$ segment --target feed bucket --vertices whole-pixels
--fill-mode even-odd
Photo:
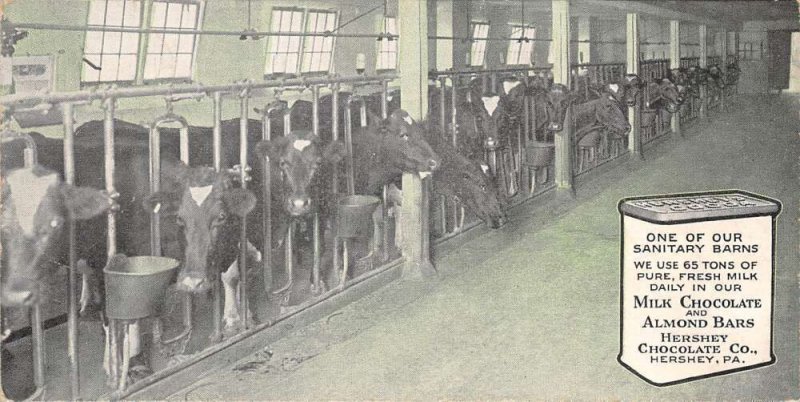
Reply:
[[[372,216],[375,210],[381,201],[378,197],[367,195],[350,195],[339,200],[338,205],[338,211],[337,234],[340,237],[353,238],[368,238],[372,236],[373,228],[373,221]]]
[[[554,156],[554,143],[548,142],[539,142],[535,141],[527,144],[525,153],[526,159],[526,165],[533,167],[544,167],[549,165],[552,163]]]
[[[131,257],[113,258],[104,269],[106,296],[106,313],[109,318],[132,320],[156,315],[161,311],[165,298],[165,291],[180,263],[176,260],[171,258],[151,256],[137,256]]]

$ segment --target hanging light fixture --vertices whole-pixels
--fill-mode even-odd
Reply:
[[[243,41],[249,39],[254,40],[258,40],[262,38],[262,36],[256,35],[257,32],[255,28],[253,28],[251,21],[251,0],[247,0],[247,27],[243,31],[244,33],[238,38]]]

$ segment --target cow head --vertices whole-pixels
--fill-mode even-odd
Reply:
[[[718,65],[713,65],[708,67],[708,76],[711,81],[716,87],[721,89],[725,87],[725,79],[724,74]]]
[[[268,156],[272,164],[276,164],[281,175],[284,194],[284,208],[292,216],[302,216],[310,212],[314,206],[310,194],[309,188],[319,168],[324,164],[336,164],[344,157],[346,152],[342,142],[334,141],[323,147],[319,138],[309,131],[303,130],[296,130],[285,136],[263,141],[258,144],[256,149],[262,159]]]
[[[623,134],[629,132],[631,127],[618,101],[612,95],[605,95],[597,100],[598,103],[595,110],[596,120],[607,127],[612,132],[619,134]]]
[[[212,277],[209,270],[235,258],[238,241],[238,231],[244,218],[255,206],[256,200],[253,194],[247,190],[233,187],[229,174],[216,171],[209,167],[189,167],[180,161],[162,161],[162,190],[149,196],[144,202],[144,207],[152,211],[159,210],[164,222],[173,222],[182,233],[179,238],[183,246],[183,266],[178,276],[177,287],[180,291],[197,292],[207,291],[210,287]]]
[[[624,99],[626,106],[633,107],[636,103],[639,95],[644,86],[644,82],[638,75],[634,74],[627,74],[623,77],[622,84],[624,91]]]
[[[0,215],[0,227],[2,231],[3,267],[2,304],[7,306],[16,305],[32,305],[40,302],[40,264],[50,245],[55,243],[65,222],[70,216],[77,220],[89,219],[102,213],[112,206],[111,199],[102,191],[84,187],[77,187],[63,183],[57,173],[39,166],[11,170],[3,179],[2,188],[2,215]]]
[[[547,129],[551,131],[558,132],[562,130],[567,109],[571,103],[575,101],[576,95],[572,94],[564,84],[553,84],[547,94],[547,104],[548,124]]]
[[[678,86],[674,84],[671,80],[664,78],[658,84],[658,91],[660,95],[665,101],[665,109],[670,113],[676,113],[679,109],[680,105],[683,101]]]
[[[362,135],[379,135],[380,146],[388,164],[404,172],[430,172],[436,170],[441,163],[440,159],[424,138],[425,125],[414,120],[405,110],[397,109],[391,113],[387,119],[381,120],[373,117],[373,123],[362,131]]]

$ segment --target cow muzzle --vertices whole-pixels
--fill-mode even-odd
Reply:
[[[178,278],[176,288],[180,291],[195,293],[200,293],[208,291],[210,289],[210,285],[205,276],[197,273],[192,272],[190,273],[181,273]]]
[[[2,306],[24,306],[26,307],[34,305],[39,301],[39,293],[35,282],[31,280],[24,280],[18,279],[5,286],[2,291]]]
[[[293,216],[299,216],[304,215],[310,212],[311,205],[311,201],[310,197],[306,196],[302,196],[298,197],[291,197],[287,199],[287,211]]]

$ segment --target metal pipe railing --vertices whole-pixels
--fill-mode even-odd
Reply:
[[[216,85],[189,84],[166,86],[149,86],[120,88],[113,86],[98,89],[69,92],[55,92],[40,94],[13,94],[0,97],[0,105],[12,107],[16,104],[81,102],[122,98],[188,94],[222,92],[238,92],[246,89],[251,90],[292,86],[304,86],[334,84],[379,82],[398,78],[397,74],[383,74],[379,76],[312,77],[306,77],[281,80],[268,80],[260,82],[241,82],[230,84]]]

